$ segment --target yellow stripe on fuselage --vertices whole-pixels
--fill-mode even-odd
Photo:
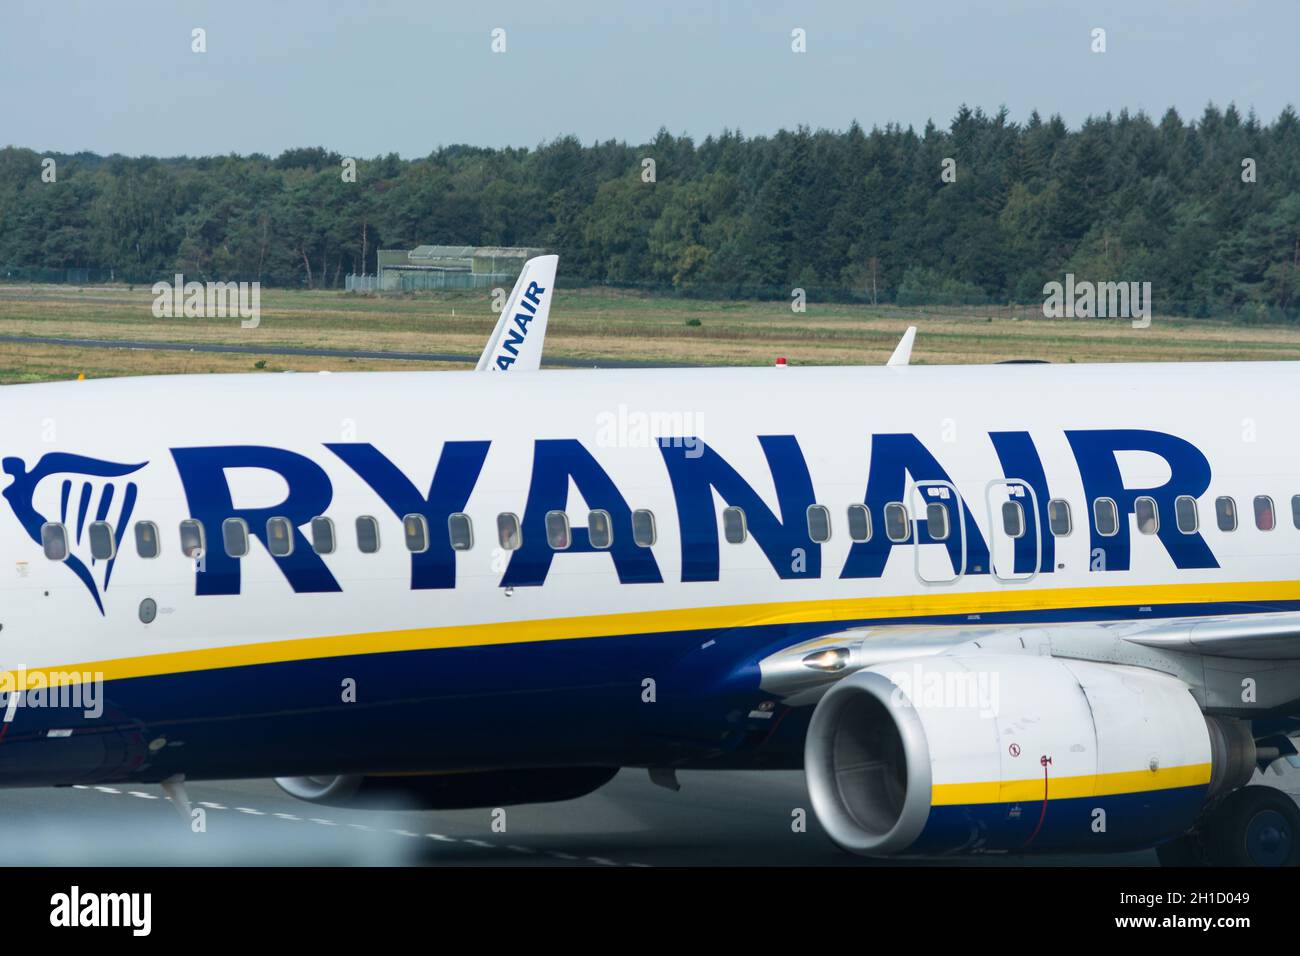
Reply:
[[[1011,612],[1083,610],[1100,607],[1300,601],[1300,581],[1024,589],[1010,587],[986,592],[928,594],[705,607],[397,630],[241,644],[27,669],[26,674],[44,673],[51,686],[80,682],[82,674],[90,672],[112,680],[333,657],[383,653],[704,630],[712,631],[775,625],[826,623]]]
[[[1155,769],[1048,778],[1046,782],[1046,797],[1050,800],[1108,796],[1204,785],[1210,781],[1211,765],[1207,763]],[[1012,781],[941,784],[933,784],[931,802],[933,806],[1041,802],[1045,794],[1045,782],[1043,777]]]

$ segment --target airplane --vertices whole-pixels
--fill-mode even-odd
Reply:
[[[163,376],[4,386],[0,391],[0,787],[158,783],[188,813],[187,781],[269,777],[304,801],[347,806],[491,807],[578,798],[632,767],[673,788],[679,769],[804,769],[815,817],[838,846],[872,858],[1108,852],[1155,847],[1163,864],[1295,865],[1300,854],[1300,810],[1258,772],[1295,755],[1300,709],[1300,463],[1290,431],[1299,407],[1292,363],[912,366],[905,355],[887,366],[566,370],[515,369],[510,386],[477,371]],[[553,283],[514,297],[497,330],[548,309]]]

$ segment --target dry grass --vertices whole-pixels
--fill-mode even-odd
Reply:
[[[1122,321],[1046,320],[1026,309],[925,310],[810,303],[806,313],[793,314],[786,302],[688,300],[615,291],[560,289],[551,319],[546,352],[551,357],[637,360],[678,364],[767,364],[780,355],[795,364],[876,364],[884,362],[907,324],[920,326],[913,361],[919,364],[985,363],[1010,359],[1045,359],[1056,362],[1300,359],[1300,327],[1250,326],[1156,316],[1149,329],[1137,330]],[[200,372],[469,367],[478,355],[494,323],[486,293],[434,293],[380,298],[339,293],[281,290],[264,290],[260,328],[243,331],[237,319],[154,318],[150,290],[118,287],[15,286],[0,286],[0,335],[233,344],[258,348],[277,346],[464,354],[462,363],[109,349],[51,345],[21,345],[0,340],[0,382],[34,381],[75,377]]]
[[[69,380],[84,374],[88,379],[131,375],[276,372],[356,371],[367,370],[425,370],[463,367],[458,363],[319,357],[307,357],[246,354],[218,354],[175,351],[154,351],[19,344],[0,342],[0,384]]]

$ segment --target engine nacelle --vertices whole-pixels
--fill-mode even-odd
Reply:
[[[1144,669],[1046,657],[972,653],[926,657],[868,668],[839,681],[820,701],[811,720],[805,747],[805,768],[813,809],[830,836],[847,850],[868,855],[930,855],[967,852],[1115,851],[1152,845],[1189,829],[1210,797],[1246,783],[1254,766],[1254,742],[1243,723],[1204,717],[1184,682]]]
[[[460,809],[561,801],[586,795],[608,782],[619,768],[597,767],[577,767],[482,771],[411,775],[351,775],[288,777],[275,778],[275,782],[287,793],[299,799],[324,805],[372,809]]]

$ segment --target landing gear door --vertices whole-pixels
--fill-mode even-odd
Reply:
[[[1042,541],[1036,496],[1032,487],[1025,481],[1013,479],[991,481],[986,490],[990,531],[991,570],[995,578],[1001,583],[1018,583],[1032,580],[1036,575],[1041,564]]]
[[[956,582],[965,571],[966,553],[963,505],[954,485],[945,481],[924,481],[911,485],[908,504],[912,519],[916,576],[925,584],[950,584]]]

